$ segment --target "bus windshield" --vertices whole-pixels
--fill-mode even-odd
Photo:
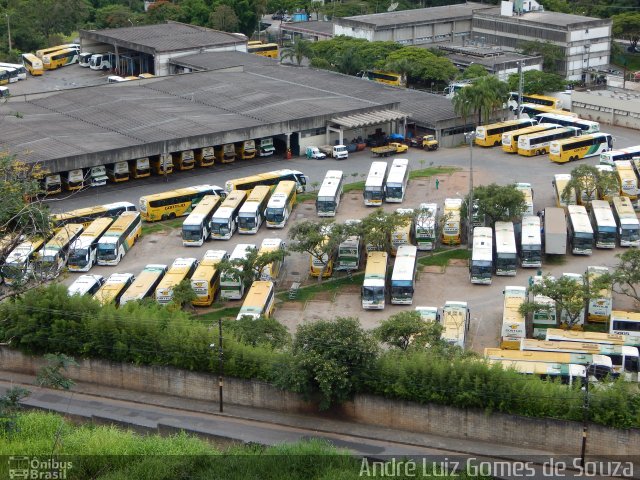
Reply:
[[[362,286],[362,296],[365,301],[377,302],[381,301],[385,299],[385,290],[384,286]]]
[[[244,215],[240,212],[238,219],[238,224],[241,229],[247,230],[251,230],[256,227],[256,219],[254,215]]]
[[[319,198],[318,199],[316,203],[318,211],[323,212],[332,212],[334,211],[336,207],[336,203],[334,199],[328,200],[323,200]]]
[[[202,225],[183,225],[182,230],[182,236],[184,240],[200,240],[202,233]]]
[[[589,233],[583,232],[574,232],[574,238],[573,242],[575,247],[582,248],[591,248],[593,241],[593,235]]]
[[[274,223],[280,223],[284,221],[284,209],[282,208],[267,208],[266,213],[266,217],[267,221]]]
[[[473,261],[471,268],[471,272],[473,276],[476,276],[480,278],[490,278],[492,273],[492,261]]]
[[[393,297],[406,298],[412,298],[414,291],[413,284],[414,283],[408,280],[406,281],[393,281],[391,285],[391,294]]]
[[[230,233],[230,228],[229,223],[227,219],[219,218],[213,218],[211,225],[212,229],[212,232],[221,235],[225,235]]]
[[[98,243],[98,257],[104,260],[116,260],[116,245],[113,243]]]
[[[88,256],[89,251],[86,249],[73,249],[70,254],[69,259],[69,264],[74,265],[81,267],[85,266],[89,260],[89,254]]]

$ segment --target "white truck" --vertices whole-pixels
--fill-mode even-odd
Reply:
[[[327,155],[338,160],[347,159],[348,157],[348,151],[345,145],[325,145],[319,147],[319,150]]]
[[[275,148],[273,144],[273,137],[267,137],[259,140],[259,149],[258,147],[259,156],[263,157],[266,156],[272,156],[275,152]]]
[[[307,159],[314,159],[321,160],[326,158],[326,154],[322,152],[315,146],[307,146],[305,151]]]

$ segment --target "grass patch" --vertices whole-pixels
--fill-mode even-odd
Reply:
[[[433,176],[438,175],[445,174],[449,175],[460,169],[456,167],[447,167],[439,166],[437,167],[430,167],[411,171],[409,174],[409,179],[427,178]]]
[[[239,306],[237,307],[228,307],[217,310],[204,314],[194,315],[194,319],[201,323],[206,324],[216,323],[220,318],[224,318],[231,317],[235,319],[239,312],[241,307]]]
[[[585,323],[583,328],[585,332],[589,332],[608,333],[608,323]]]
[[[296,197],[296,204],[304,203],[306,201],[311,200],[315,200],[317,197],[317,192],[304,192],[306,193],[298,194]]]
[[[352,191],[364,191],[365,181],[357,181],[359,182],[354,182],[344,185],[343,190],[344,193],[348,193]]]
[[[463,248],[453,250],[445,250],[441,251],[429,256],[422,257],[418,259],[418,264],[425,266],[437,266],[444,267],[448,265],[450,259],[470,259],[470,251]]]
[[[323,281],[321,284],[314,284],[300,288],[296,300],[290,300],[288,296],[288,292],[282,292],[276,295],[277,298],[283,301],[297,301],[304,302],[313,299],[316,294],[323,292],[334,292],[348,285],[361,285],[364,278],[364,273],[352,274],[351,280],[349,277],[344,277],[339,279]]]
[[[168,231],[181,227],[184,219],[180,218],[159,222],[149,223],[143,223],[141,237],[145,236],[145,235]]]

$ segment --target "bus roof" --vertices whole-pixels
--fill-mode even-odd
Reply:
[[[228,180],[225,184],[226,191],[230,191],[236,189],[243,184],[250,184],[256,182],[264,181],[290,175],[303,176],[302,172],[296,170],[286,169],[282,169],[280,170],[272,171],[234,179]]]
[[[318,192],[317,197],[327,197],[334,198],[338,191],[343,178],[341,171],[328,171]]]
[[[83,224],[74,224],[70,223],[62,227],[45,245],[43,251],[52,250],[57,251],[69,244],[71,239],[73,239],[82,232],[83,228]]]
[[[445,214],[447,211],[454,210],[460,210],[462,206],[462,199],[458,198],[446,198],[444,204]]]
[[[549,341],[559,340],[566,341],[596,343],[623,345],[625,344],[625,336],[617,334],[604,333],[598,332],[590,332],[549,328],[546,332],[546,340]]]
[[[537,216],[530,215],[532,216],[523,216],[522,222],[521,243],[524,245],[541,245],[541,225],[540,218]]]
[[[616,227],[615,219],[612,211],[608,202],[603,200],[591,200],[591,209],[595,218],[597,227]]]
[[[386,176],[388,166],[387,162],[375,161],[377,162],[372,162],[365,184],[365,189],[368,187],[380,187],[384,184],[384,180]]]
[[[387,262],[388,256],[386,252],[368,252],[365,273],[365,281],[372,279],[384,280],[386,277]]]
[[[607,133],[597,132],[599,133],[594,133],[585,135],[581,135],[579,138],[573,137],[554,141],[557,145],[562,146],[576,142],[578,142],[595,138],[604,137],[611,137],[611,135]]]
[[[187,271],[195,263],[197,263],[197,259],[193,258],[176,258],[170,267],[168,273],[182,272]]]
[[[605,355],[623,355],[637,357],[639,356],[637,347],[622,345],[567,341],[551,341],[532,339],[522,339],[520,349],[532,351],[552,351],[572,353],[585,353]]]
[[[23,263],[31,254],[35,252],[45,244],[44,239],[30,239],[22,242],[15,247],[7,256],[5,263],[16,263],[18,262]]]
[[[495,222],[496,251],[500,253],[517,253],[515,238],[513,223],[511,222]]]
[[[265,238],[262,242],[259,249],[259,254],[265,253],[273,251],[276,251],[281,248],[283,244],[283,240],[279,238]]]
[[[538,139],[563,133],[572,131],[577,134],[580,129],[576,127],[561,127],[556,129],[550,130],[546,130],[539,132],[533,133],[526,135],[521,135],[518,140],[520,142],[524,142],[528,139]]]
[[[135,275],[128,273],[116,273],[111,275],[110,275],[106,281],[94,296],[94,298],[104,305],[105,304],[111,302],[124,287],[129,282],[133,281]]]
[[[140,212],[127,211],[122,213],[102,236],[99,241],[99,243],[103,243],[108,242],[109,237],[119,236],[132,224],[140,221]]]
[[[561,114],[553,113],[541,113],[535,116],[539,123],[550,120],[568,121],[576,124],[591,125],[599,125],[599,123],[595,121],[592,121],[579,118],[569,112]]]
[[[136,300],[140,300],[153,293],[152,289],[154,285],[167,271],[167,265],[155,264],[148,264],[142,271],[124,293],[121,298],[120,303],[123,304],[129,301]]]
[[[231,207],[229,208],[235,209],[238,205],[244,201],[247,195],[247,192],[242,190],[235,190],[230,192],[220,206],[220,208]]]
[[[256,280],[252,284],[246,296],[239,313],[239,317],[244,313],[260,314],[264,306],[271,291],[273,290],[274,286],[273,282],[267,281]]]
[[[214,185],[197,185],[195,186],[185,187],[176,189],[143,196],[139,198],[148,202],[156,200],[160,200],[165,198],[183,195],[191,195],[204,192],[208,194],[214,194],[222,190],[221,188]]]
[[[70,296],[75,294],[82,295],[88,293],[91,288],[98,282],[102,281],[105,278],[100,275],[86,274],[85,275],[81,275],[69,286],[67,291]]]
[[[256,250],[256,244],[238,244],[234,249],[230,255],[229,260],[244,259],[248,254],[250,250]]]
[[[391,280],[392,284],[396,281],[409,281],[413,280],[415,273],[416,257],[414,251],[413,254],[405,253],[401,256],[397,256],[395,260]]]
[[[280,194],[291,195],[292,191],[296,191],[297,185],[295,181],[288,180],[284,180],[279,182],[274,191],[274,195],[276,194]]]
[[[60,221],[77,217],[84,217],[122,208],[133,211],[136,210],[136,206],[129,202],[116,202],[108,204],[77,209],[62,213],[52,215],[54,221]]]
[[[473,231],[473,238],[472,261],[492,261],[492,239],[493,235],[490,227],[475,227]]]
[[[250,204],[248,203],[258,204],[262,203],[266,197],[268,197],[271,191],[272,187],[265,185],[258,185],[252,189],[251,193],[247,196],[246,200],[245,205]]]
[[[204,255],[202,260],[200,263],[201,266],[209,266],[217,264],[228,256],[225,250],[207,250]]]
[[[593,229],[587,212],[584,206],[580,205],[568,205],[567,209],[568,209],[569,218],[575,232],[593,233]]]
[[[103,218],[98,218],[91,222],[91,223],[82,233],[80,237],[91,238],[99,237],[101,235],[110,227],[114,220],[113,218],[109,217],[101,217]]]
[[[527,124],[531,125],[532,121],[531,119],[517,119],[511,120],[478,126],[477,129],[485,129],[487,130],[497,128],[517,125],[522,124]]]
[[[399,158],[398,159],[394,159],[388,173],[386,183],[401,184],[404,182],[407,172],[409,165],[409,159]]]
[[[573,377],[586,377],[586,367],[583,365],[570,364],[550,363],[539,362],[519,361],[504,359],[488,359],[489,363],[500,365],[505,369],[513,369],[520,373],[542,375],[569,375]]]
[[[623,224],[636,225],[640,225],[640,223],[635,212],[630,199],[627,197],[614,196],[612,200],[613,206],[622,225]]]
[[[268,203],[267,208],[281,208],[285,206],[287,202],[288,196],[287,194],[280,192],[275,192],[271,197]]]
[[[217,195],[205,195],[191,212],[187,218],[184,222],[184,224],[189,224],[191,215],[194,215],[194,217],[205,216],[221,202],[221,197]]]

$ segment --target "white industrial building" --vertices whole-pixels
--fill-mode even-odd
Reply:
[[[640,129],[640,92],[633,90],[619,90],[572,91],[572,111],[576,113],[582,118],[608,124],[636,129]]]

